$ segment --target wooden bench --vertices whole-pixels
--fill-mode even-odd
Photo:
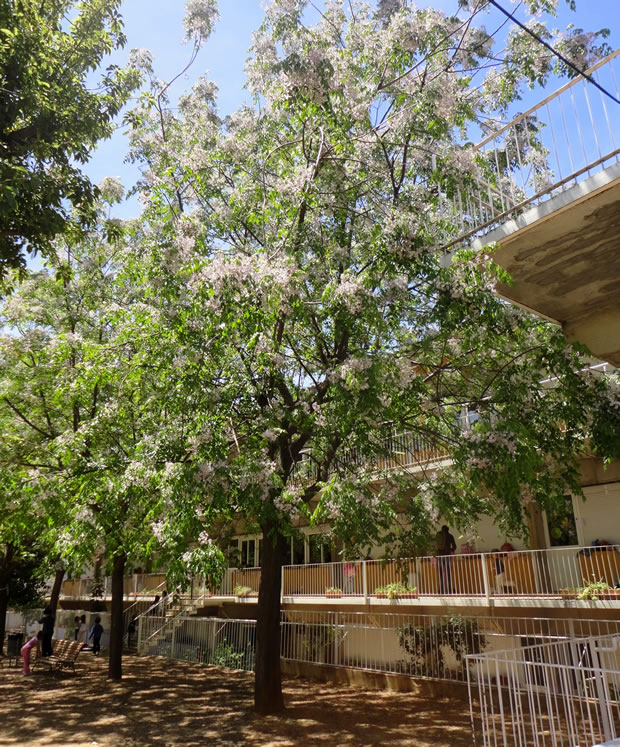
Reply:
[[[71,668],[75,673],[75,662],[78,656],[85,644],[79,641],[65,640],[54,640],[52,643],[53,652],[52,656],[44,657],[37,654],[33,657],[32,666],[47,666],[52,671],[59,671],[65,668]]]

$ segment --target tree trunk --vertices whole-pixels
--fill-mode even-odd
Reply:
[[[124,573],[126,556],[124,553],[113,557],[113,563],[112,576],[111,623],[109,649],[108,679],[122,680],[122,660],[124,628],[123,624],[124,590]]]
[[[63,569],[56,569],[55,577],[50,597],[49,605],[52,611],[55,616],[57,608],[59,597],[65,573],[64,567]]]
[[[4,645],[5,631],[6,617],[8,606],[8,582],[4,574],[0,574],[0,655],[4,655]]]
[[[8,586],[11,564],[15,551],[15,546],[8,542],[4,554],[0,554],[0,655],[4,654],[4,641],[6,629],[6,616],[8,608],[9,595],[8,592]]]
[[[262,715],[278,713],[284,709],[281,681],[280,660],[280,604],[283,538],[277,529],[271,523],[262,526],[263,532],[263,550],[257,614],[256,633],[255,686],[255,710]]]

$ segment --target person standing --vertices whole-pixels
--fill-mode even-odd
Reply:
[[[133,646],[133,639],[136,632],[138,616],[132,618],[128,625],[127,632],[127,647],[130,651]]]
[[[38,621],[42,626],[41,632],[42,632],[41,644],[43,657],[51,656],[53,653],[52,640],[55,624],[55,616],[51,608],[47,607],[44,611],[43,617]]]
[[[436,549],[437,567],[439,579],[439,594],[452,593],[451,578],[451,556],[456,549],[456,542],[447,525],[443,525],[441,529],[436,535]]]
[[[23,672],[24,676],[30,675],[30,657],[32,649],[36,647],[37,655],[41,655],[41,649],[40,642],[43,637],[42,631],[39,631],[36,636],[34,636],[25,644],[21,647],[21,653],[23,664]]]
[[[101,619],[98,615],[95,619],[95,623],[91,629],[89,637],[89,640],[92,639],[92,651],[95,656],[99,655],[100,651],[100,646],[101,638],[103,634],[104,630],[101,624]]]
[[[86,615],[82,614],[80,618],[80,624],[77,641],[87,644],[88,634],[88,628],[86,620]]]

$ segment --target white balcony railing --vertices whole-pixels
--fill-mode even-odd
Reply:
[[[617,634],[594,638],[577,638],[467,656],[473,726],[481,731],[483,747],[501,744],[522,747],[527,745],[556,746],[619,744],[614,739],[620,735],[620,669],[618,658],[620,638]]]
[[[162,589],[165,588],[165,573],[156,573],[146,574],[142,573],[128,576],[124,579],[124,598],[133,600],[150,598],[161,593]],[[92,577],[73,579],[67,579],[63,581],[59,598],[86,599],[91,599],[94,580]],[[102,577],[102,599],[111,598],[111,577]]]
[[[457,235],[445,243],[446,248],[483,234],[510,218],[591,176],[620,160],[620,107],[580,75],[507,124],[496,128],[476,146],[482,173],[471,188],[459,190],[454,199],[444,200],[447,217],[458,226]],[[614,67],[619,49],[586,71],[599,84],[620,100],[618,80]]]
[[[447,447],[432,443],[429,439],[410,431],[395,431],[383,440],[383,453],[371,457],[361,454],[358,450],[353,448],[345,450],[337,460],[330,470],[330,475],[340,470],[346,471],[368,468],[377,475],[386,472],[421,469],[431,464],[449,459],[449,453]],[[317,475],[316,465],[308,456],[295,467],[295,481],[302,482],[315,479]]]
[[[379,600],[410,600],[419,597],[479,597],[489,599],[541,598],[573,600],[581,598],[599,601],[620,601],[620,557],[620,544],[598,547],[565,547],[507,552],[461,554],[443,557],[426,556],[414,558],[379,560],[359,560],[328,563],[288,565],[283,567],[281,593],[283,598],[317,598]],[[174,594],[194,602],[214,596],[235,597],[255,602],[259,591],[261,567],[248,568],[229,568],[220,584],[211,587],[201,578],[196,578],[187,592]],[[145,601],[161,594],[165,584],[165,574],[142,574],[126,578],[126,599]],[[64,582],[63,598],[90,599],[89,579]]]
[[[503,599],[518,598],[589,599],[620,602],[620,589],[613,588],[620,583],[620,545],[599,547],[566,547],[498,553],[477,553],[438,557],[429,556],[397,560],[370,560],[315,564],[286,565],[282,568],[282,598],[308,597],[345,599],[409,599],[417,597],[477,597]],[[248,599],[256,598],[259,589],[260,567],[240,569],[229,568],[221,585],[212,591],[214,595],[234,596],[235,588],[244,587]],[[591,587],[589,596],[585,591],[591,584],[602,584]]]

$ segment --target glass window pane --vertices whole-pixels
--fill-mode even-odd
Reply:
[[[293,546],[293,556],[292,564],[303,564],[305,561],[305,542],[303,537],[301,538],[292,538]]]
[[[320,563],[325,562],[323,554],[324,543],[321,535],[317,534],[309,535],[309,563]]]
[[[282,550],[282,565],[291,565],[291,538],[284,538],[282,545],[283,545]]]
[[[578,545],[577,531],[573,503],[571,494],[564,496],[564,505],[561,511],[552,515],[548,515],[548,526],[550,542],[551,547],[571,546]]]
[[[240,561],[239,540],[231,540],[225,552],[229,567],[240,567]]]

